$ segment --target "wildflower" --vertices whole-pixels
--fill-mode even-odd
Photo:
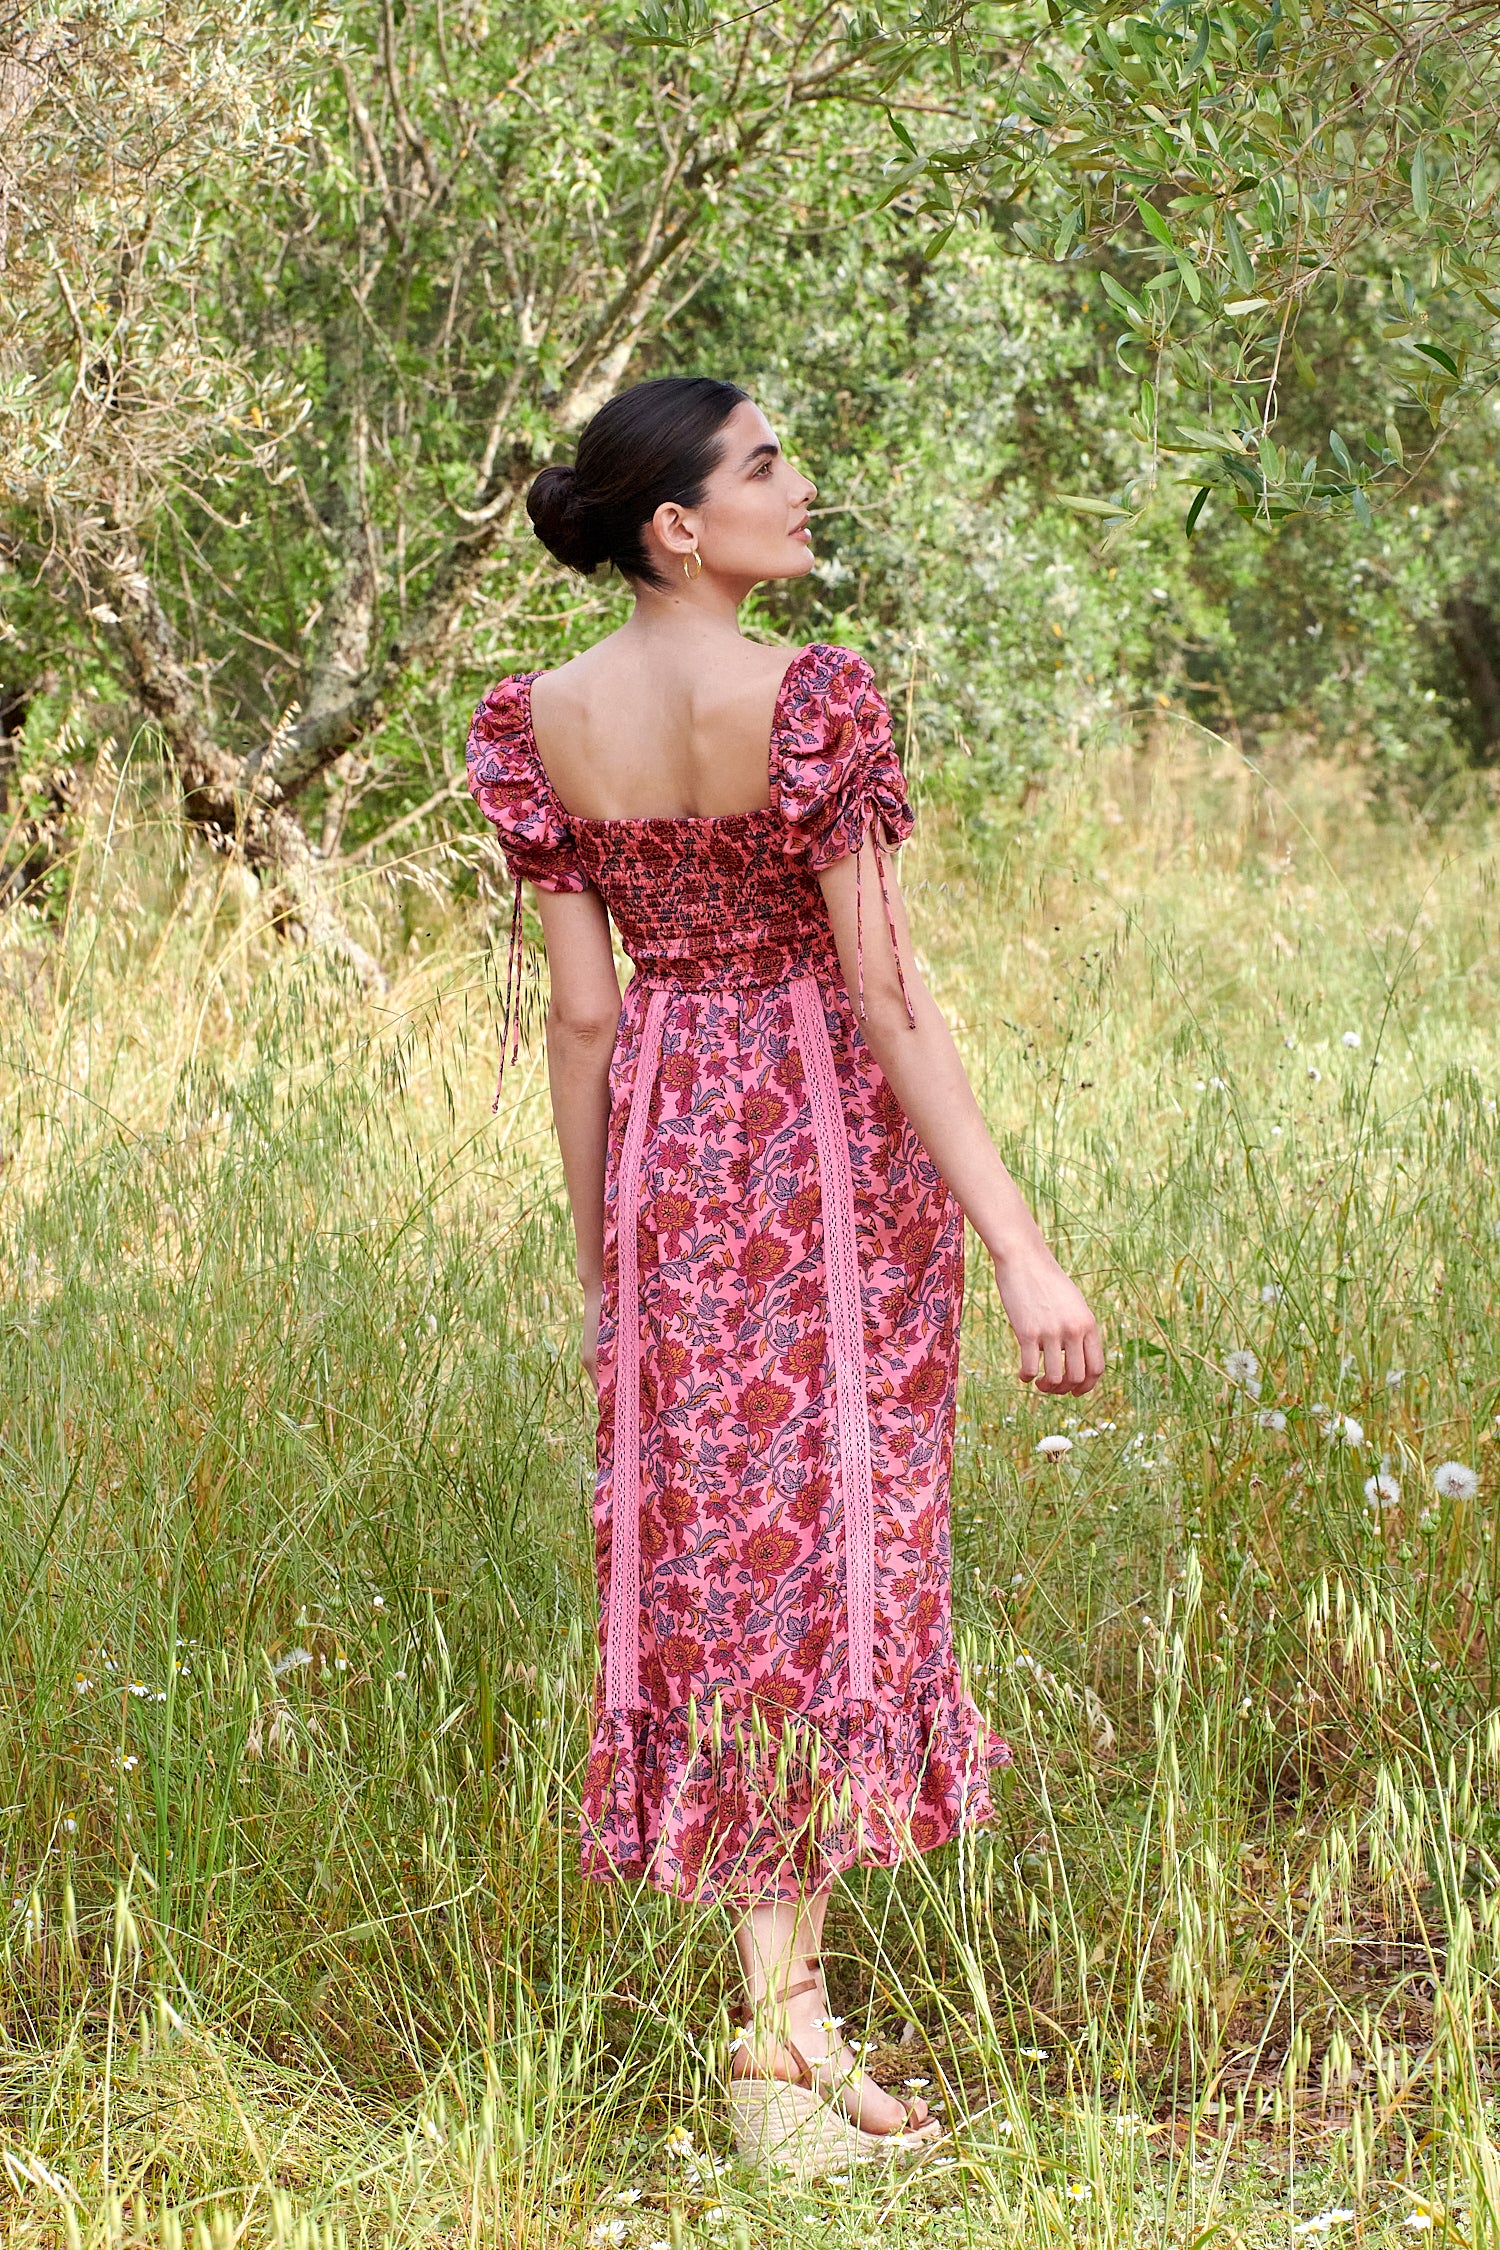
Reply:
[[[335,1666],[337,1670],[344,1671],[348,1669],[348,1658],[342,1655],[338,1655],[335,1659]]]
[[[1325,1434],[1331,1442],[1344,1444],[1350,1447],[1357,1447],[1364,1442],[1364,1427],[1356,1418],[1345,1414],[1331,1416],[1326,1425]]]
[[[625,2218],[617,2216],[598,2221],[593,2227],[590,2238],[595,2244],[618,2244],[624,2241],[629,2224]]]
[[[1326,1424],[1330,1417],[1332,1411],[1326,1403],[1321,1401],[1316,1401],[1310,1405],[1308,1411],[1311,1418],[1320,1423]]]
[[[128,1772],[134,1771],[138,1766],[140,1761],[136,1754],[121,1754],[119,1760],[122,1770]]]
[[[1287,1425],[1287,1418],[1284,1411],[1274,1408],[1260,1410],[1255,1417],[1256,1426],[1274,1432],[1284,1432]]]
[[[1283,1043],[1284,1048],[1288,1050],[1295,1050],[1297,1042],[1294,1036],[1284,1034]]]
[[[1355,2213],[1350,2209],[1338,2208],[1320,2214],[1298,2223],[1291,2230],[1294,2237],[1329,2231],[1335,2225],[1354,2220]]]
[[[1434,1470],[1432,1481],[1434,1490],[1440,1498],[1465,1501],[1474,1499],[1479,1489],[1479,1477],[1472,1468],[1456,1461],[1445,1461]]]
[[[82,1693],[87,1692],[91,1689],[93,1682],[81,1673],[77,1673],[74,1682],[75,1692]]]
[[[279,1678],[294,1670],[310,1665],[313,1660],[312,1653],[302,1646],[292,1649],[274,1663],[272,1669],[274,1677]]]
[[[1067,2188],[1067,2194],[1070,2200],[1077,2202],[1082,2202],[1090,2198],[1092,2190],[1089,2184],[1081,2181],[1069,2181]]]
[[[1399,1505],[1401,1498],[1401,1487],[1397,1478],[1383,1471],[1365,1480],[1363,1487],[1365,1498],[1373,1507],[1390,1508]]]
[[[1394,1367],[1387,1371],[1384,1380],[1387,1387],[1396,1388],[1403,1380],[1406,1371],[1402,1368]]]
[[[1230,1382],[1240,1387],[1259,1389],[1258,1379],[1260,1371],[1258,1359],[1253,1351],[1246,1349],[1236,1349],[1227,1353],[1224,1365],[1224,1373]]]
[[[1260,1302],[1264,1305],[1273,1305],[1282,1301],[1283,1291],[1278,1284],[1268,1282],[1262,1285],[1259,1292]]]
[[[902,2083],[907,2090],[922,2091],[926,2090],[930,2084],[930,2079],[924,2076],[907,2077]]]
[[[384,1597],[377,1593],[373,1598],[372,1606],[377,1611],[383,1610],[386,1606]]]
[[[1047,2060],[1048,2051],[1036,2046],[1022,2047],[1018,2052],[1020,2059],[1033,2060]]]
[[[842,2029],[845,2020],[843,2017],[827,2016],[816,2023],[815,2028],[822,2031],[830,2037]]]
[[[701,2214],[702,2223],[712,2229],[722,2228],[726,2220],[726,2213],[721,2205],[712,2205],[705,2208]]]
[[[128,1684],[128,1692],[138,1699],[149,1699],[150,1692],[143,1681],[132,1679]]]
[[[1351,1029],[1344,1032],[1341,1036],[1341,1043],[1346,1049],[1354,1050],[1359,1049],[1362,1043],[1360,1032]]]
[[[76,1834],[78,1825],[77,1820],[71,1816],[64,1816],[61,1825],[65,1833]]]
[[[685,2160],[694,2154],[694,2142],[692,2133],[685,2127],[679,2124],[670,2129],[665,2140],[665,2150],[668,2157]]]
[[[1073,1442],[1069,1436],[1058,1433],[1045,1436],[1037,1442],[1036,1451],[1046,1457],[1060,1457],[1071,1451]]]
[[[1319,1082],[1321,1078],[1321,1072],[1316,1067],[1310,1065],[1307,1069],[1307,1078],[1313,1082]]]
[[[625,2206],[633,2205],[641,2200],[642,2190],[638,2187],[630,2187],[617,2190],[614,2199],[618,2205]]]
[[[1433,2214],[1424,2210],[1414,2208],[1402,2222],[1403,2227],[1414,2230],[1430,2230],[1434,2224]]]

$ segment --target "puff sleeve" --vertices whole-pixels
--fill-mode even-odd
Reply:
[[[888,846],[899,846],[912,833],[914,819],[893,741],[890,714],[866,660],[848,649],[815,645],[799,660],[792,693],[786,699],[778,741],[777,799],[786,825],[783,848],[790,855],[803,857],[815,872],[859,851],[867,835]]]
[[[478,704],[468,737],[466,757],[468,785],[482,814],[493,825],[510,874],[551,892],[578,892],[590,887],[577,857],[572,831],[547,782],[534,750],[529,711],[530,674],[503,678]]]
[[[789,678],[776,740],[775,794],[785,825],[782,848],[817,872],[860,853],[867,839],[872,845],[886,925],[908,1022],[915,1027],[915,1013],[905,977],[887,885],[882,846],[896,848],[912,834],[914,817],[894,745],[889,711],[865,659],[843,648],[815,645],[798,660]],[[863,961],[864,880],[862,870],[856,885],[857,1011],[864,1018]]]

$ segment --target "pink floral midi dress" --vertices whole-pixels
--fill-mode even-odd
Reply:
[[[722,818],[588,819],[564,810],[536,753],[527,674],[501,680],[478,707],[468,745],[469,782],[518,886],[524,879],[547,891],[598,890],[633,962],[611,1065],[595,1521],[602,1657],[582,1810],[583,1867],[597,1879],[645,1876],[660,1889],[701,1901],[791,1898],[861,1861],[891,1864],[989,1816],[992,1769],[1011,1760],[964,1690],[951,1644],[949,1501],[963,1263],[962,1215],[860,1035],[816,873],[862,845],[900,844],[914,825],[885,707],[863,658],[818,644],[793,659],[774,710],[766,809]]]

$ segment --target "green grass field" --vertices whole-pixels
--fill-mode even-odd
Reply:
[[[0,2223],[8,2242],[219,2250],[246,2244],[941,2246],[1500,2239],[1500,1725],[1496,1598],[1500,1089],[1493,823],[1426,830],[1366,809],[1356,768],[1247,768],[1185,743],[1088,765],[1023,819],[966,837],[934,806],[902,862],[920,950],[1010,1161],[1102,1314],[1112,1364],[1085,1402],[1025,1396],[988,1275],[971,1261],[955,1525],[955,1610],[967,1673],[1018,1753],[997,1824],[962,1847],[842,1891],[829,1930],[836,2000],[864,2022],[879,2072],[926,2080],[954,2128],[940,2159],[911,2175],[769,2191],[724,2162],[714,2091],[726,2028],[722,1921],[578,1878],[575,1791],[593,1657],[589,1405],[574,1357],[568,1232],[534,1040],[493,1119],[494,971],[478,910],[370,893],[400,977],[380,1003],[264,933],[222,863],[191,861],[128,786],[100,811],[59,924],[0,924],[3,1995],[0,1999]]]

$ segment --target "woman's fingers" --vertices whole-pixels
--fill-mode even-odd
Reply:
[[[1050,1395],[1057,1394],[1081,1395],[1094,1387],[1102,1376],[1105,1364],[1102,1343],[1096,1326],[1091,1320],[1085,1328],[1061,1330],[1021,1339],[1021,1379],[1027,1381],[1035,1379],[1037,1391]]]

